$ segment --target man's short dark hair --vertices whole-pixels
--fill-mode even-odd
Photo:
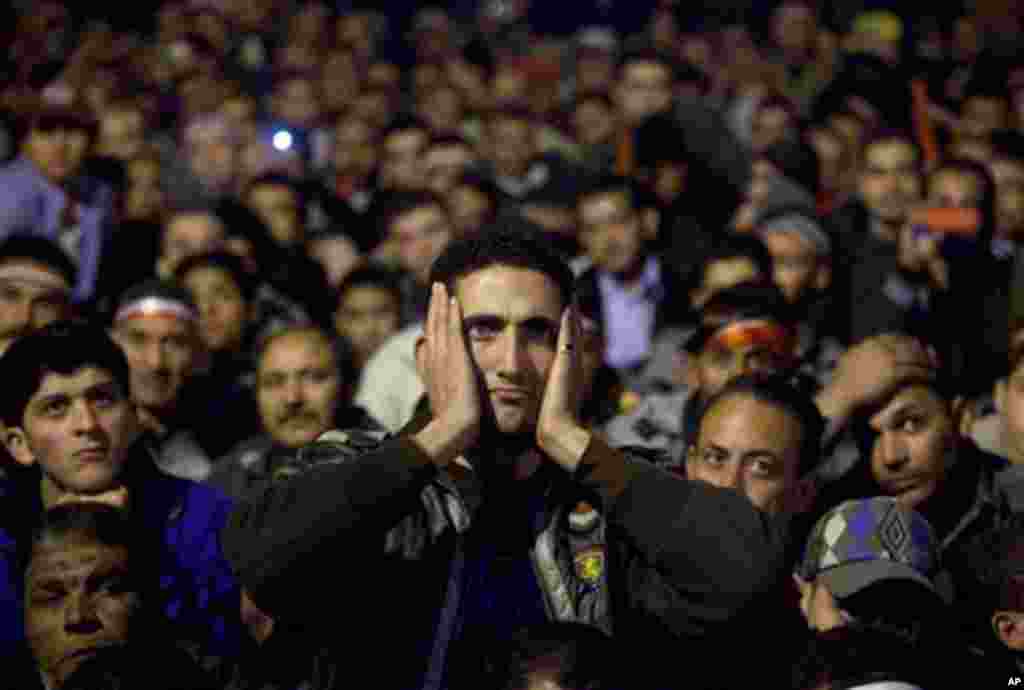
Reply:
[[[423,189],[417,190],[401,190],[389,192],[383,201],[379,211],[378,224],[382,237],[386,237],[390,232],[392,224],[401,216],[421,207],[436,206],[447,216],[447,207],[443,198],[432,191]]]
[[[425,135],[429,133],[430,129],[425,120],[407,113],[400,113],[392,119],[382,131],[379,140],[383,142],[387,137],[401,132],[412,131],[422,131]]]
[[[619,59],[617,63],[616,71],[620,78],[625,69],[632,64],[641,63],[655,63],[664,66],[670,74],[670,80],[674,82],[677,78],[678,66],[678,62],[668,55],[653,48],[640,48],[640,49],[629,51],[623,54]]]
[[[377,264],[369,263],[354,269],[346,276],[338,287],[336,305],[340,307],[341,303],[350,290],[357,288],[374,288],[383,290],[390,293],[400,307],[402,300],[402,291],[400,279],[400,274],[393,270]]]
[[[821,460],[821,446],[826,427],[826,422],[809,392],[794,383],[791,376],[783,374],[746,374],[732,380],[708,399],[701,409],[698,424],[702,423],[708,412],[719,403],[733,397],[745,396],[787,412],[799,421],[802,429],[798,477],[804,477],[814,470]]]
[[[256,278],[250,273],[242,259],[234,253],[222,250],[218,250],[190,256],[182,262],[175,272],[175,280],[182,285],[189,273],[198,268],[217,268],[229,273],[241,292],[243,298],[248,304],[254,297],[258,286]]]
[[[577,206],[587,199],[599,195],[623,193],[633,210],[637,210],[638,195],[635,183],[629,178],[611,173],[607,173],[595,176],[584,184],[577,196]]]
[[[0,380],[4,381],[4,395],[0,397],[0,419],[9,428],[22,427],[25,409],[47,375],[52,373],[69,377],[82,368],[93,367],[110,373],[124,396],[128,397],[130,389],[129,363],[123,352],[103,328],[83,321],[59,321],[48,325],[15,341],[0,359]]]
[[[427,149],[458,147],[468,148],[473,151],[473,147],[467,139],[461,136],[454,134],[447,134],[432,137],[427,145]]]
[[[18,261],[29,261],[43,266],[55,272],[65,279],[71,288],[76,284],[77,276],[77,269],[65,251],[52,241],[42,237],[29,235],[13,235],[0,244],[0,264]]]
[[[537,271],[548,277],[557,285],[563,301],[563,306],[569,305],[573,297],[574,275],[569,267],[540,231],[512,219],[504,219],[486,231],[455,240],[449,244],[433,264],[430,276],[430,284],[443,283],[452,295],[458,280],[473,273],[494,266],[507,266]]]

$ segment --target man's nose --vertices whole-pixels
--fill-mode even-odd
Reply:
[[[153,343],[145,346],[143,353],[143,360],[148,369],[156,370],[163,369],[166,362],[166,354],[163,346],[158,343]]]
[[[73,405],[72,410],[74,425],[75,429],[79,431],[91,431],[99,426],[97,416],[95,411],[89,402],[81,400]]]
[[[735,490],[741,490],[743,485],[742,467],[740,462],[729,462],[712,475],[710,483],[720,488]]]
[[[65,610],[65,629],[80,633],[91,633],[101,628],[102,626],[98,617],[92,597],[87,592],[79,592],[72,595]]]
[[[909,458],[908,450],[905,442],[899,434],[891,432],[887,432],[879,435],[876,441],[877,452],[881,453],[881,459],[882,463],[887,469],[895,471],[903,467],[907,462]]]
[[[503,349],[501,359],[501,366],[500,373],[507,375],[518,375],[525,369],[525,356],[527,351],[525,339],[513,329],[502,337],[502,345]]]

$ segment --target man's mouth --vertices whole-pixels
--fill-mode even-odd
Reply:
[[[75,457],[80,460],[96,462],[97,461],[104,461],[108,456],[109,448],[102,446],[96,446],[94,447],[85,448],[75,452]]]
[[[491,390],[491,396],[499,402],[513,404],[518,404],[526,401],[531,397],[530,393],[527,389],[513,388],[497,388]]]

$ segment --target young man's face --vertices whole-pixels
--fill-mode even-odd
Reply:
[[[773,259],[774,281],[790,304],[800,303],[815,287],[819,277],[819,259],[813,247],[796,232],[777,231],[766,234],[762,239]]]
[[[332,350],[325,337],[315,332],[302,331],[279,336],[269,344],[260,360],[257,375],[257,400],[263,427],[275,442],[290,448],[297,448],[310,443],[333,426],[341,395],[341,382]]]
[[[50,373],[45,375],[38,389],[28,402],[20,426],[8,430],[7,447],[17,462],[25,466],[38,464],[47,482],[64,492],[83,493],[100,493],[113,487],[126,460],[129,447],[136,437],[137,421],[131,401],[109,372],[95,367],[87,366],[69,375]]]
[[[474,161],[475,155],[470,147],[457,144],[439,146],[433,146],[427,149],[424,155],[424,169],[429,189],[442,196],[448,194],[455,185],[460,177]]]
[[[508,117],[496,117],[489,123],[488,132],[490,154],[494,164],[502,174],[516,176],[524,174],[535,152],[534,131],[533,125],[528,119]]]
[[[274,241],[284,247],[293,247],[304,239],[303,212],[296,194],[292,189],[283,185],[263,184],[251,188],[246,200],[248,206],[266,225]]]
[[[645,257],[645,233],[640,215],[633,207],[627,192],[612,192],[583,197],[579,203],[580,232],[578,238],[597,268],[619,276],[634,271]]]
[[[15,339],[69,316],[72,310],[70,295],[72,287],[62,275],[46,266],[27,259],[13,259],[0,262],[0,352],[5,351]]]
[[[434,261],[451,239],[451,225],[443,209],[435,205],[428,205],[415,208],[396,217],[391,224],[390,231],[397,241],[399,257],[403,268],[411,273],[422,286],[427,284],[431,267]]]
[[[25,142],[25,152],[27,156],[50,182],[58,186],[62,185],[78,173],[87,151],[89,142],[88,136],[84,130],[61,126],[54,129],[32,129]]]
[[[129,578],[129,556],[127,547],[104,545],[89,536],[73,533],[54,543],[46,543],[35,546],[25,576],[24,612],[26,637],[40,672],[50,687],[59,688],[78,666],[101,647],[128,642],[132,617],[139,604],[139,594]]]
[[[731,381],[744,374],[759,373],[773,373],[785,371],[792,366],[792,346],[785,330],[780,324],[767,320],[738,322],[722,327],[708,339],[690,370],[692,378],[691,384],[699,396],[705,400],[716,393]]]
[[[382,144],[382,153],[380,165],[381,181],[386,188],[410,190],[419,189],[425,187],[425,177],[423,173],[422,156],[428,142],[428,135],[424,130],[416,129],[395,131],[385,137]]]
[[[861,197],[873,216],[886,223],[901,223],[905,218],[910,206],[921,198],[922,184],[916,151],[909,143],[898,139],[877,141],[865,150],[863,166],[859,184]]]
[[[535,428],[549,372],[554,361],[558,330],[564,305],[558,286],[546,275],[534,270],[498,265],[479,270],[458,280],[455,292],[463,312],[465,332],[473,359],[486,392],[488,411],[494,420],[498,431],[507,434],[531,433]]]
[[[377,165],[377,153],[373,139],[373,131],[370,125],[364,120],[353,118],[346,118],[338,122],[335,131],[333,162],[334,167],[337,173],[362,177],[368,177]]]
[[[124,161],[128,160],[138,154],[144,144],[144,120],[141,111],[135,110],[115,110],[104,115],[100,122],[97,145],[97,149],[99,153]]]
[[[246,324],[247,306],[240,287],[228,269],[208,265],[194,268],[184,276],[183,285],[190,293],[199,311],[200,319],[200,335],[205,345],[211,352],[230,351],[241,346]]]
[[[660,62],[637,61],[623,66],[615,92],[620,115],[625,123],[633,127],[648,117],[668,109],[672,102],[673,88],[672,76],[668,66]]]
[[[794,508],[792,500],[798,482],[803,430],[800,420],[785,410],[747,395],[728,396],[706,412],[701,423],[696,446],[691,448],[687,457],[686,470],[689,478],[743,493],[760,509],[772,515],[779,515]]]
[[[198,336],[195,325],[182,319],[159,314],[128,317],[118,322],[112,332],[112,336],[128,357],[131,373],[131,395],[136,404],[157,412],[174,408],[185,384],[192,373],[198,349]]]
[[[957,435],[949,404],[925,385],[911,385],[898,392],[885,406],[868,420],[868,425],[874,436],[870,462],[872,475],[886,495],[894,497],[912,509],[935,495],[955,456]]]
[[[348,290],[341,298],[335,317],[335,330],[352,344],[360,363],[365,363],[388,338],[398,330],[400,315],[400,304],[394,293],[385,288],[372,285],[357,285]]]
[[[217,219],[207,214],[199,213],[189,213],[175,216],[168,221],[163,233],[161,245],[161,256],[158,261],[157,272],[161,277],[169,278],[183,261],[192,256],[217,249],[226,239],[224,229]]]
[[[601,99],[590,99],[579,103],[572,115],[572,129],[575,141],[584,146],[596,146],[611,140],[615,131],[615,114],[611,107]]]

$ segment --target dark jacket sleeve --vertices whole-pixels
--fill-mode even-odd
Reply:
[[[723,625],[736,621],[761,595],[774,591],[783,567],[785,530],[739,493],[684,479],[615,450],[596,437],[587,449],[577,473],[579,481],[601,497],[611,537],[625,542],[626,549],[634,554],[634,566],[626,590],[634,605],[648,609],[642,613],[660,620],[661,626],[680,635],[695,636],[718,632]]]
[[[341,590],[346,574],[357,575],[371,570],[383,555],[386,532],[420,508],[419,494],[438,470],[414,442],[400,437],[384,442],[374,449],[352,458],[339,453],[334,460],[325,460],[286,481],[268,486],[239,503],[231,516],[223,536],[224,549],[237,576],[259,608],[271,616],[283,611],[294,614],[304,593]]]

